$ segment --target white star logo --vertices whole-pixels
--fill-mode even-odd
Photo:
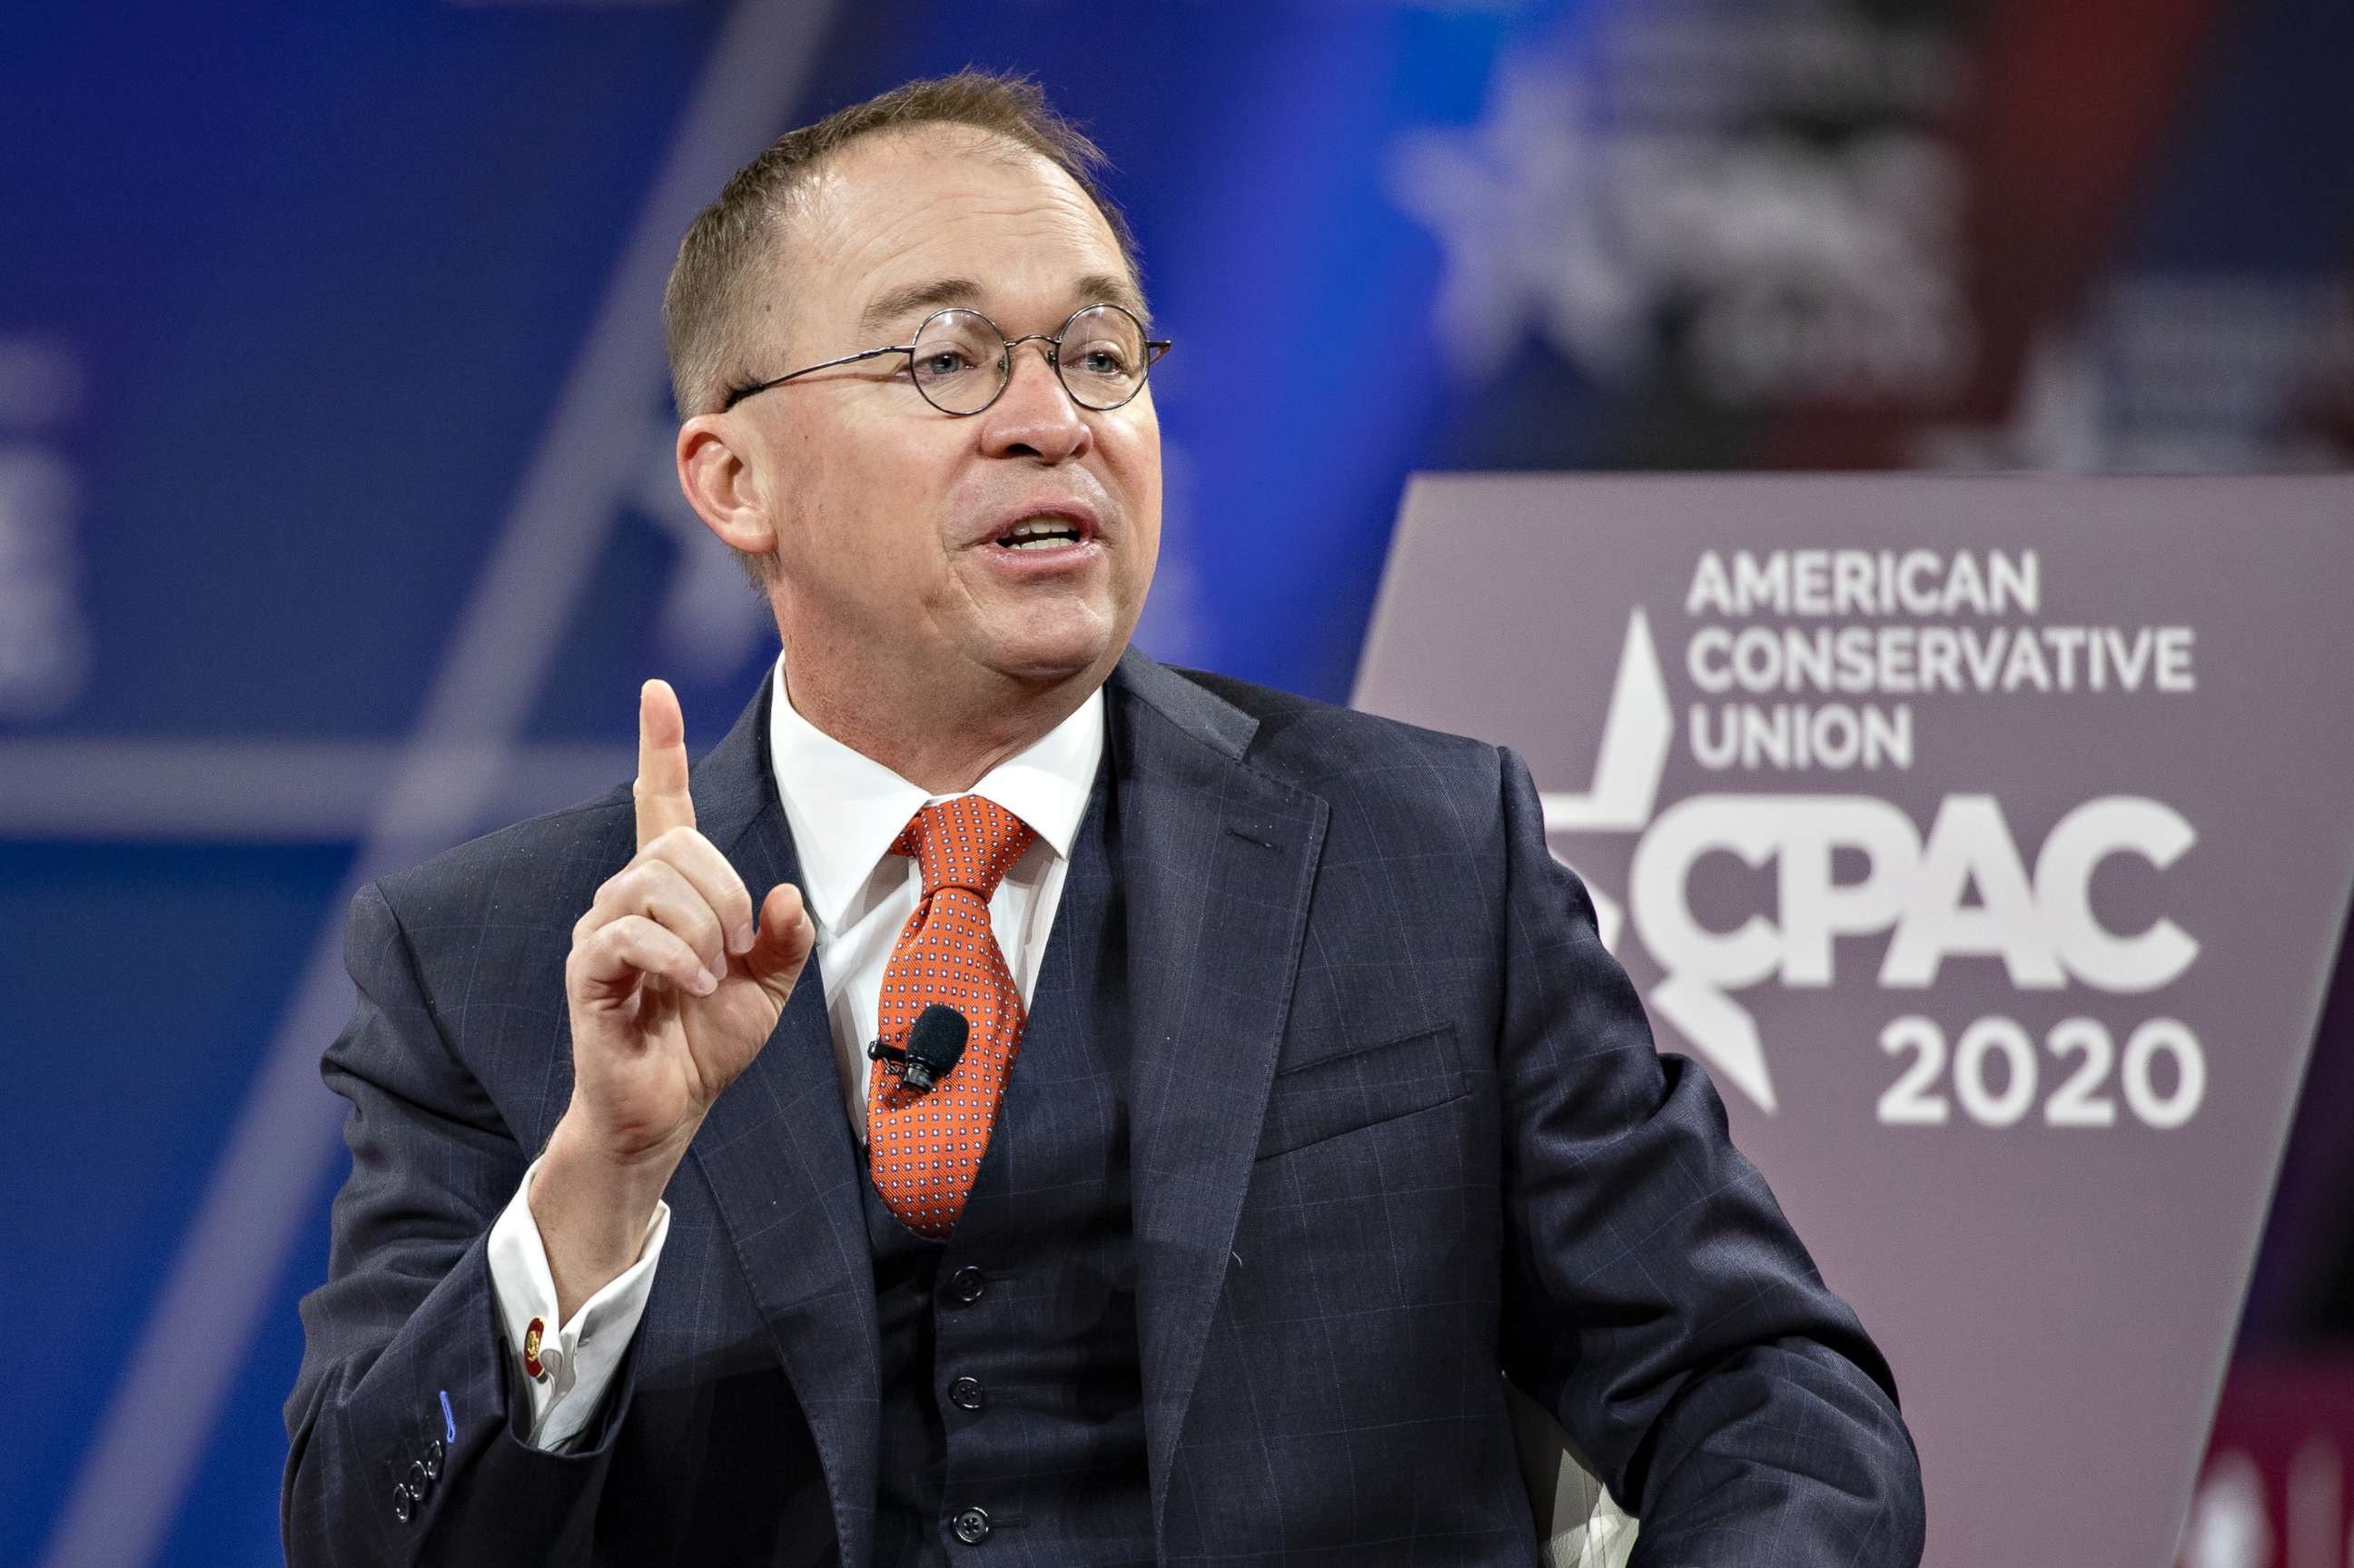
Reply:
[[[1649,352],[1652,291],[1626,262],[1606,216],[1612,209],[1605,170],[1580,90],[1563,67],[1516,64],[1504,66],[1485,122],[1469,132],[1421,131],[1400,136],[1389,163],[1389,185],[1400,207],[1438,236],[1447,257],[1435,311],[1441,341],[1458,373],[1482,379],[1499,370],[1532,327],[1597,376],[1617,380],[1639,367]]]
[[[1541,796],[1547,836],[1639,835],[1655,815],[1659,789],[1672,736],[1672,711],[1645,611],[1638,606],[1631,609],[1590,789],[1583,793],[1546,791]],[[1697,980],[1670,974],[1651,989],[1645,999],[1655,1012],[1675,1027],[1710,1065],[1770,1115],[1778,1107],[1755,1018],[1723,992]],[[1586,877],[1603,943],[1617,953],[1627,921],[1622,906]],[[1575,863],[1555,851],[1566,865]]]

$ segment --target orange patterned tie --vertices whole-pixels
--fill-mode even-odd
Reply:
[[[891,846],[894,853],[917,858],[922,875],[922,896],[885,963],[879,1008],[879,1036],[885,1044],[904,1048],[908,1029],[928,1005],[943,1002],[964,1015],[970,1029],[965,1051],[955,1068],[925,1093],[909,1092],[896,1071],[875,1063],[867,1091],[871,1177],[885,1203],[909,1230],[933,1238],[949,1236],[967,1200],[998,1113],[1025,1022],[1024,1009],[990,925],[988,903],[1002,876],[1036,835],[1006,808],[975,795],[924,806]]]

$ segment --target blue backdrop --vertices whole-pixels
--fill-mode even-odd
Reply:
[[[0,25],[0,1038],[16,1092],[0,1099],[0,1298],[15,1461],[0,1502],[0,1562],[228,1563],[274,1559],[281,1403],[301,1351],[293,1301],[323,1274],[326,1202],[345,1168],[315,1057],[350,1005],[334,948],[353,885],[467,834],[627,778],[638,681],[671,677],[699,744],[716,738],[774,652],[764,611],[674,495],[656,300],[678,233],[730,172],[779,131],[910,78],[972,64],[1031,71],[1109,151],[1173,354],[1155,374],[1170,481],[1161,574],[1139,641],[1157,654],[1344,701],[1405,475],[1419,466],[2342,466],[2354,424],[2354,125],[2342,111],[2354,23],[2324,0],[2062,7],[1992,4],[1283,0],[1250,6],[1012,1],[372,4],[16,7]],[[2041,92],[2054,60],[2115,63],[2094,100]]]

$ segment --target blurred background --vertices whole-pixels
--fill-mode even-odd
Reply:
[[[0,1038],[15,1091],[0,1098],[0,1303],[13,1464],[0,1499],[0,1563],[118,1565],[272,1562],[300,1295],[323,1276],[327,1202],[347,1165],[315,1061],[350,1010],[340,922],[358,884],[495,824],[596,794],[630,775],[635,686],[656,673],[678,685],[698,745],[725,731],[775,652],[766,612],[676,496],[657,297],[680,232],[732,171],[780,131],[913,77],[973,65],[1028,71],[1108,150],[1172,354],[1154,374],[1170,486],[1161,567],[1139,641],[1157,656],[1345,701],[1405,474],[1416,469],[1887,469],[2250,471],[2354,467],[2354,10],[2338,0],[1177,0],[1150,5],[1039,0],[355,1],[341,5],[10,6],[0,37]],[[2344,1568],[2354,1407],[2354,972],[2341,950],[2183,1551],[2191,1568]]]

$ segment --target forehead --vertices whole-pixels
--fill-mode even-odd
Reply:
[[[875,308],[943,284],[969,284],[970,302],[992,313],[1061,313],[1106,295],[1105,282],[1118,286],[1114,301],[1142,312],[1132,275],[1106,219],[1076,180],[1050,161],[1002,137],[963,126],[928,125],[864,137],[837,152],[808,182],[786,242],[787,260],[805,319],[854,320],[865,326],[913,324],[875,321]]]

